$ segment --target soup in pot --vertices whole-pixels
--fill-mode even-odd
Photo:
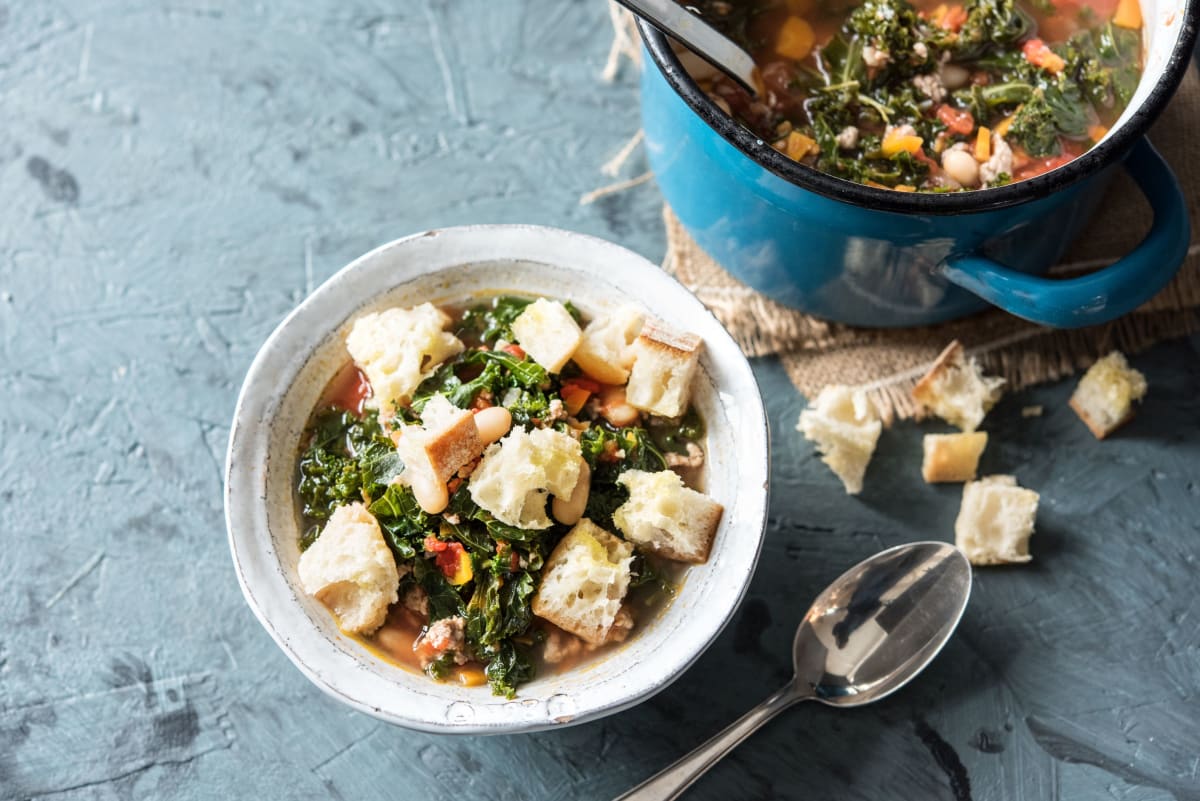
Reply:
[[[896,191],[948,192],[994,187],[1035,177],[1075,159],[1100,141],[1126,108],[1140,80],[1142,66],[1141,13],[1137,0],[865,0],[692,0],[688,5],[750,52],[759,67],[760,93],[756,98],[727,77],[708,70],[692,70],[715,103],[788,157],[840,178]]]

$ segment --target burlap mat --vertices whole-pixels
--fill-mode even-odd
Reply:
[[[830,383],[865,387],[887,422],[921,414],[908,393],[945,345],[957,337],[990,373],[1007,377],[1009,391],[1073,374],[1114,348],[1133,354],[1156,342],[1200,331],[1200,173],[1200,149],[1195,145],[1194,128],[1200,116],[1200,78],[1194,68],[1150,134],[1150,138],[1173,168],[1186,194],[1194,239],[1180,273],[1159,295],[1129,315],[1106,325],[1068,331],[1043,328],[995,309],[945,324],[913,329],[865,329],[821,321],[780,305],[735,280],[695,244],[669,209],[664,210],[669,249],[663,266],[690,288],[720,319],[749,356],[778,355],[794,385],[809,398]],[[1147,203],[1126,174],[1114,180],[1100,212],[1051,274],[1070,277],[1105,265],[1133,249],[1149,229],[1151,216]]]

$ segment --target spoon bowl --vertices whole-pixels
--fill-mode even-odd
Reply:
[[[971,587],[971,568],[964,554],[950,543],[920,542],[893,547],[865,560],[840,576],[818,597],[799,625],[793,644],[794,675],[791,682],[700,747],[616,800],[621,801],[669,801],[678,797],[709,768],[767,721],[796,703],[812,699],[834,707],[855,707],[883,698],[909,682],[936,656],[954,631],[966,607]]]
[[[854,707],[880,699],[902,687],[932,660],[952,634],[965,610],[971,587],[971,567],[961,551],[945,542],[918,542],[886,550],[852,567],[819,595],[798,628],[792,649],[797,691],[807,693],[814,699],[831,706]]]

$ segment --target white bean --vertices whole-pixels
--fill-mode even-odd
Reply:
[[[973,155],[966,151],[959,149],[949,149],[942,154],[942,168],[949,177],[965,187],[973,187],[979,184],[979,165]]]
[[[554,517],[558,522],[567,525],[575,525],[583,515],[589,498],[591,472],[587,463],[581,456],[579,477],[571,496],[565,500],[555,496],[552,500],[551,510]]]
[[[940,77],[945,88],[952,91],[961,88],[966,85],[970,78],[970,74],[968,70],[956,64],[948,63],[940,66]]]
[[[601,391],[599,399],[600,404],[599,409],[600,413],[608,422],[617,427],[625,427],[635,424],[639,417],[639,411],[628,403],[626,399],[626,388],[621,386],[607,386]]]
[[[445,510],[449,501],[449,495],[447,486],[444,482],[438,481],[436,477],[427,474],[423,471],[416,471],[412,476],[410,483],[415,499],[422,510],[428,514],[438,514]]]
[[[485,446],[494,443],[507,434],[512,425],[512,416],[508,409],[500,406],[493,406],[481,410],[475,413],[474,418],[480,440]]]

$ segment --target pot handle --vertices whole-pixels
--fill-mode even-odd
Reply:
[[[1073,328],[1108,322],[1136,308],[1163,288],[1178,271],[1187,252],[1190,236],[1190,225],[1185,198],[1169,166],[1146,139],[1142,138],[1135,143],[1124,165],[1150,204],[1153,212],[1153,223],[1149,233],[1133,251],[1108,267],[1084,276],[1067,279],[1052,279],[1020,273],[986,258],[972,255],[950,256],[939,267],[948,280],[1012,314],[1037,323],[1060,328]]]

